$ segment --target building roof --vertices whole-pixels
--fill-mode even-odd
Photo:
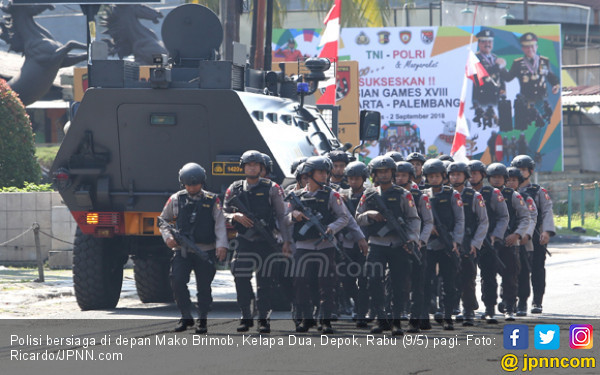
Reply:
[[[600,104],[600,85],[590,85],[586,86],[566,87],[562,89],[562,105],[576,105],[589,106],[596,105]]]

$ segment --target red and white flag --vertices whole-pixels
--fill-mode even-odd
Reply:
[[[325,93],[317,100],[317,104],[335,105],[336,97],[336,71],[335,67],[338,59],[338,43],[340,32],[341,0],[335,0],[333,7],[331,9],[324,20],[325,28],[320,40],[319,48],[322,48],[318,57],[327,58],[332,62],[332,66],[325,74],[328,79],[318,85],[321,87],[325,87]]]
[[[451,155],[455,161],[468,162],[466,147],[466,141],[470,136],[469,130],[464,111],[465,107],[466,93],[467,89],[468,79],[474,80],[476,74],[481,86],[483,83],[483,78],[489,74],[487,72],[473,52],[472,50],[469,50],[469,55],[467,61],[460,100],[459,110],[456,123],[456,128],[453,142],[451,150]]]

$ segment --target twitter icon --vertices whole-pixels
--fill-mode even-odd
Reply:
[[[560,344],[560,336],[559,325],[545,324],[543,325],[536,325],[534,330],[534,334],[535,338],[534,341],[536,349],[541,350],[555,350],[559,348]]]

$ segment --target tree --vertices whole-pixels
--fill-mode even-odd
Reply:
[[[10,87],[5,80],[0,79],[0,187],[14,186],[21,187],[27,182],[39,183],[40,177],[40,168],[35,157],[35,147],[31,123],[29,117],[25,111],[25,107],[17,95]]]

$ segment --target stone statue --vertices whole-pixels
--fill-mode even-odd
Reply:
[[[86,50],[86,45],[75,41],[70,41],[64,45],[57,41],[49,32],[34,21],[33,17],[47,10],[54,10],[54,5],[14,5],[10,2],[0,8],[6,14],[0,22],[1,38],[10,46],[10,50],[20,53],[26,57],[19,74],[8,81],[10,86],[19,96],[24,105],[28,105],[39,99],[48,92],[60,68],[71,66],[86,59],[86,53],[70,54],[73,49]]]
[[[101,17],[100,25],[108,29],[102,33],[109,35],[112,39],[102,39],[109,44],[109,54],[113,55],[117,55],[122,58],[133,55],[136,62],[142,65],[153,65],[152,54],[168,54],[162,42],[158,40],[156,34],[151,30],[141,24],[139,19],[146,19],[151,21],[156,24],[163,17],[162,13],[148,6],[136,4],[134,5],[112,5],[107,8],[106,15]]]

